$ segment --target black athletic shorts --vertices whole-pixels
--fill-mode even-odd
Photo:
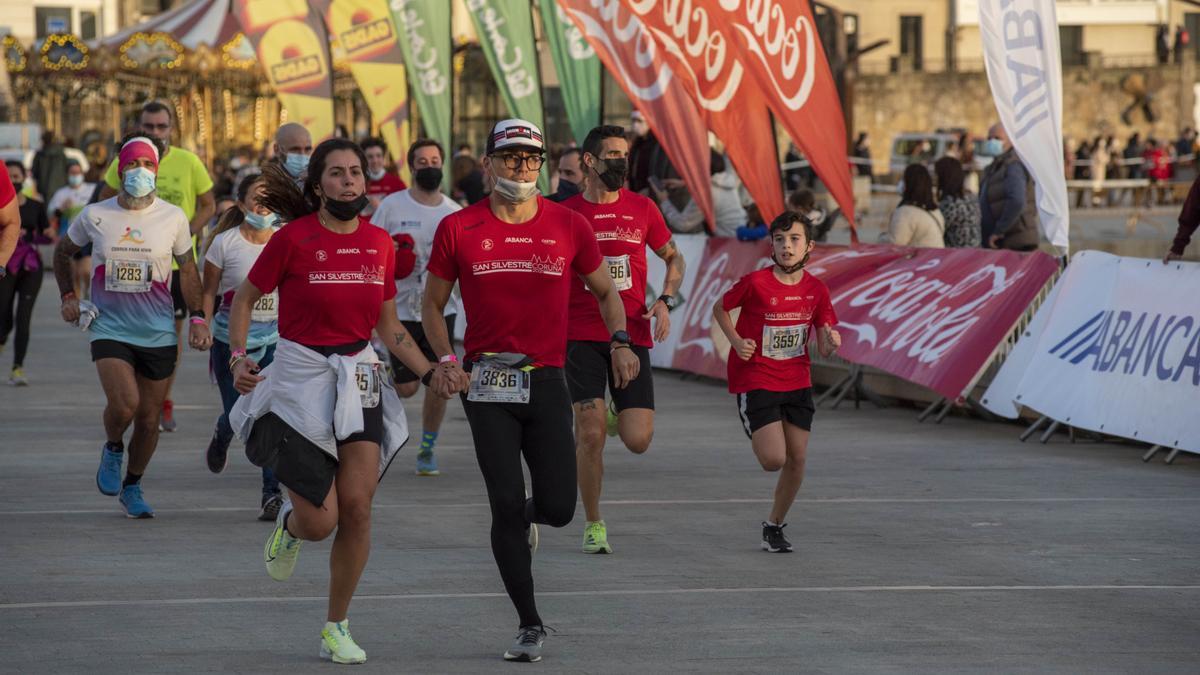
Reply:
[[[401,323],[413,338],[427,359],[436,363],[438,358],[431,346],[425,334],[422,323],[418,321],[402,321]],[[419,381],[423,373],[415,373],[405,366],[389,350],[389,357],[393,372],[393,379],[396,384],[404,384]],[[453,339],[456,315],[447,315],[445,319],[449,336]]]
[[[568,341],[565,370],[568,386],[573,404],[594,399],[604,400],[606,387],[611,393],[615,408],[618,412],[630,408],[654,409],[653,377],[648,348],[634,345],[631,349],[640,361],[639,375],[624,389],[616,389],[611,366],[610,342]]]
[[[94,362],[104,358],[118,358],[130,364],[138,375],[150,380],[158,381],[167,379],[173,374],[176,364],[177,346],[157,347],[143,347],[112,340],[96,340],[91,342],[91,355]]]
[[[747,436],[751,437],[754,432],[769,424],[780,421],[784,421],[810,432],[815,411],[815,406],[811,388],[805,388],[788,392],[777,392],[758,389],[737,395],[738,412]]]
[[[72,259],[78,261],[86,257],[91,257],[93,250],[93,244],[90,242],[72,255]]]
[[[181,319],[187,317],[188,313],[188,308],[182,293],[180,270],[176,269],[172,271],[171,290],[174,308],[174,315],[176,319]]]

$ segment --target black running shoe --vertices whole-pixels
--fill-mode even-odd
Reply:
[[[792,552],[793,548],[784,536],[783,529],[786,524],[776,526],[763,522],[762,525],[762,549],[766,551],[779,553],[784,552]]]
[[[282,495],[278,493],[263,494],[260,512],[258,516],[258,520],[263,521],[272,521],[276,520],[284,501]]]
[[[214,473],[221,473],[227,465],[228,457],[228,450],[233,437],[232,430],[227,431],[222,430],[220,423],[215,425],[214,432],[206,451],[206,463],[209,470]]]
[[[504,659],[509,661],[524,662],[537,662],[541,660],[543,643],[546,636],[546,628],[540,624],[531,626],[522,626],[513,644],[504,654]]]

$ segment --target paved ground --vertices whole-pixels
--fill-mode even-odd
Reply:
[[[371,657],[363,672],[447,673],[534,670],[557,673],[756,672],[1195,672],[1200,653],[1200,489],[1200,459],[1184,456],[1173,466],[1140,463],[1138,448],[1109,444],[1022,445],[1015,427],[954,418],[939,428],[916,425],[913,410],[820,412],[808,479],[788,530],[799,551],[774,556],[758,551],[759,523],[766,513],[773,481],[756,467],[728,396],[720,387],[659,373],[660,424],[651,453],[637,458],[610,445],[606,513],[617,554],[591,558],[578,553],[580,526],[545,532],[535,566],[544,618],[556,628],[540,666],[506,665],[499,658],[517,623],[487,549],[488,513],[461,409],[455,404],[441,444],[443,477],[423,480],[407,473],[413,454],[407,450],[377,495],[373,554],[352,609],[354,633]],[[55,320],[50,280],[46,281],[27,370],[34,386],[0,392],[0,672],[56,672],[328,672],[334,667],[317,660],[317,635],[324,617],[327,543],[305,545],[294,579],[281,585],[266,577],[260,554],[270,526],[254,521],[259,479],[237,450],[225,475],[208,474],[201,456],[219,400],[198,354],[188,354],[176,395],[180,432],[164,436],[144,483],[158,519],[132,522],[94,488],[102,399],[82,336]]]

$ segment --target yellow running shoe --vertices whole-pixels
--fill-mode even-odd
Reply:
[[[614,552],[607,540],[606,523],[602,520],[593,522],[589,521],[585,528],[582,550],[584,553],[595,554],[610,554]]]
[[[619,419],[614,402],[610,402],[607,408],[606,423],[606,432],[608,437],[616,437],[619,433]]]
[[[274,530],[266,543],[264,551],[264,559],[267,570],[270,576],[277,581],[287,580],[293,573],[302,540],[291,535],[285,528],[286,519],[292,510],[291,500],[285,500],[283,507],[279,511]]]
[[[340,664],[361,664],[367,661],[366,653],[353,640],[348,629],[348,618],[338,622],[326,622],[321,634],[321,641],[320,654],[321,658]]]

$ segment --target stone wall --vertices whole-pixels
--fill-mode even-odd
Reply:
[[[1197,126],[1193,120],[1195,64],[1190,60],[1182,65],[1167,65],[1154,68],[1065,68],[1063,75],[1063,97],[1064,133],[1068,138],[1079,139],[1111,134],[1117,137],[1120,148],[1133,132],[1174,140],[1184,126]],[[872,156],[877,173],[886,173],[893,136],[905,132],[930,132],[938,128],[964,127],[981,136],[997,118],[985,72],[951,73],[910,73],[858,76],[854,90],[854,135],[863,130],[870,135]],[[1122,122],[1121,113],[1134,102],[1134,96],[1128,92],[1140,82],[1152,93],[1157,120],[1149,123],[1139,109],[1131,113],[1131,125]]]

